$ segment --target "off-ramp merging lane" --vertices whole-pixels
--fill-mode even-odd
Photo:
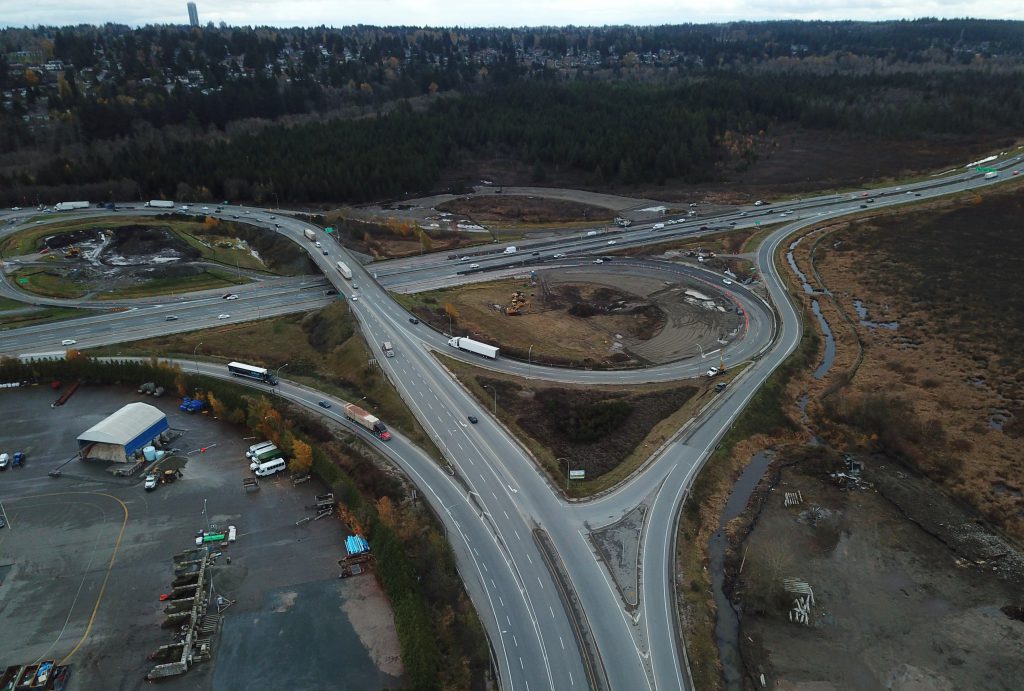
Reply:
[[[642,224],[616,235],[618,247],[645,244],[768,220],[783,222],[758,249],[757,266],[775,310],[740,285],[727,288],[750,318],[728,349],[728,361],[751,363],[729,388],[625,483],[590,502],[567,503],[508,432],[436,360],[430,350],[513,374],[563,381],[629,383],[687,378],[708,366],[696,360],[621,372],[567,371],[501,359],[486,363],[446,347],[443,335],[408,321],[408,314],[385,292],[413,286],[448,285],[475,277],[463,262],[434,257],[362,267],[349,259],[358,291],[338,275],[330,258],[311,252],[330,283],[348,298],[360,297],[349,304],[372,348],[389,339],[395,346],[396,357],[379,359],[380,365],[446,458],[433,460],[397,433],[389,443],[363,436],[408,473],[445,523],[463,578],[490,637],[503,689],[679,689],[691,686],[675,615],[673,559],[676,520],[681,502],[702,464],[761,384],[800,342],[801,321],[773,262],[775,250],[795,230],[863,210],[862,199],[869,198],[874,209],[999,183],[972,170],[909,185],[872,190],[870,196],[828,195],[748,209],[708,219]],[[217,296],[140,307],[135,314],[116,313],[4,332],[0,353],[10,355],[59,349],[55,336],[76,338],[84,346],[131,340],[144,335],[210,326],[210,316],[225,309]],[[640,541],[636,607],[628,607],[613,578],[597,557],[590,533],[625,516],[642,503],[646,509]],[[584,236],[565,241],[527,244],[514,256],[480,255],[480,271],[521,271],[532,266],[581,265],[608,250],[607,237]],[[262,316],[327,304],[321,283],[258,291],[231,304],[232,320],[254,319],[257,298]],[[321,409],[316,402],[332,398],[284,380],[274,392],[344,424],[335,409]],[[618,260],[601,271],[686,271],[660,262]],[[305,247],[304,222],[281,216],[278,230]],[[267,227],[275,225],[268,213],[254,212],[244,220]],[[226,378],[221,366],[198,363],[199,370]],[[989,164],[1000,171],[1019,164],[1017,157]],[[555,578],[547,565],[551,559],[569,578]],[[563,594],[578,599],[580,607],[567,607]],[[181,317],[171,324],[164,319],[171,308]],[[585,656],[578,637],[594,642]],[[121,329],[143,317],[140,330]],[[480,424],[469,424],[468,414],[480,418]]]

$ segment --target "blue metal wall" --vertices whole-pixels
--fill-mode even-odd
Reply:
[[[158,435],[169,428],[169,424],[166,417],[163,418],[141,433],[125,445],[126,456],[130,457],[138,450],[149,444]]]

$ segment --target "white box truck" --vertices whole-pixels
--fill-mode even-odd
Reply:
[[[90,205],[88,201],[73,201],[69,202],[60,202],[55,205],[55,209],[58,211],[64,211],[82,209],[87,209]]]
[[[339,273],[347,280],[352,280],[352,273],[349,267],[343,262],[340,261],[336,263],[336,267]]]
[[[517,252],[517,248],[514,246],[509,246],[504,249],[503,254],[509,255],[510,254],[514,254]]]
[[[448,340],[448,345],[459,349],[493,359],[496,359],[499,353],[499,348],[464,337],[455,337]]]
[[[316,234],[314,230],[309,228],[307,228],[303,231],[306,238],[311,241],[316,241]]]
[[[174,208],[175,203],[173,201],[161,200],[151,200],[147,202],[144,206],[154,208]]]

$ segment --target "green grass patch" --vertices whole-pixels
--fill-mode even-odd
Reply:
[[[117,289],[97,295],[97,299],[102,300],[127,299],[196,291],[244,284],[250,281],[246,278],[240,278],[228,272],[214,269],[208,269],[202,273],[188,276],[159,278],[150,280],[141,285]]]
[[[12,308],[6,308],[0,307],[0,330],[18,328],[38,324],[64,320],[84,316],[88,311],[72,308],[62,308],[58,307],[46,308],[26,312],[8,313]],[[20,306],[25,307],[20,303],[14,303]]]
[[[50,269],[43,267],[30,267],[16,270],[11,276],[12,281],[21,289],[34,294],[49,297],[74,299],[81,298],[89,292],[88,286],[82,283],[54,273]]]

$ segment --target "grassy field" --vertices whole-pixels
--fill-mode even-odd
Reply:
[[[248,283],[249,279],[240,277],[226,270],[208,269],[201,274],[181,277],[173,277],[153,279],[138,286],[119,288],[109,292],[100,293],[96,297],[100,300],[109,300],[137,298],[196,291],[215,288],[221,288]]]
[[[73,299],[81,298],[90,291],[90,286],[83,282],[77,281],[55,273],[51,269],[44,267],[21,268],[11,274],[11,278],[22,290],[39,295],[50,297]]]
[[[281,371],[281,376],[352,401],[363,400],[360,405],[378,416],[388,425],[401,431],[437,458],[440,454],[379,368],[368,363],[374,355],[358,332],[346,304],[340,301],[316,312],[288,315],[257,321],[127,343],[89,351],[98,355],[147,355],[172,356],[191,361],[194,351],[200,359],[226,362],[237,360]]]
[[[1018,184],[901,213],[889,213],[845,224],[819,245],[813,257],[826,285],[837,294],[850,297],[837,303],[857,327],[849,344],[837,340],[837,352],[863,344],[864,358],[852,381],[839,381],[814,420],[831,443],[882,452],[924,473],[1016,539],[1024,539],[1024,472],[1019,461],[1024,453],[1024,405],[1020,395],[1024,356],[1018,345],[1024,336],[1024,294],[1015,287],[1023,269],[1024,237],[1007,229],[1019,227],[1024,207],[1024,187]],[[896,323],[895,329],[880,329],[861,323],[852,300],[858,299],[871,320]]]
[[[88,311],[71,308],[50,307],[26,312],[15,312],[27,306],[23,303],[5,298],[0,298],[0,330],[16,328],[83,316]]]

